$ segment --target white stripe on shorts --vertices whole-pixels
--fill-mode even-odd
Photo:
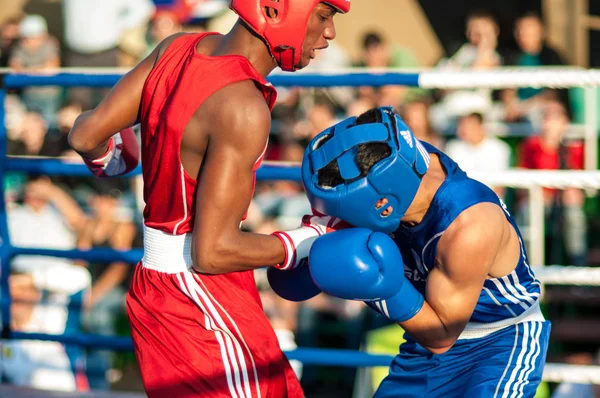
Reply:
[[[204,284],[204,283],[199,276],[195,275],[195,277],[198,281],[204,288],[209,296],[227,317],[233,326],[239,337],[249,356],[252,365],[255,383],[258,398],[261,398],[261,394],[258,375],[254,359],[252,353],[249,348],[245,340],[236,323],[228,313],[222,306],[214,297]]]
[[[518,357],[512,371],[509,379],[505,385],[503,390],[504,392],[501,398],[508,398],[508,394],[512,391],[518,374],[522,369],[524,365],[524,358],[527,353],[528,349],[528,343],[530,335],[530,329],[531,325],[528,323],[523,323],[523,336],[522,338]]]
[[[516,325],[515,326],[515,335],[514,344],[510,355],[506,366],[500,379],[495,391],[494,397],[492,398],[496,398],[498,394],[500,386],[502,385],[505,376],[510,366],[517,344],[519,336],[519,324],[518,324]]]
[[[201,296],[204,303],[211,314],[216,324],[223,333],[224,338],[228,352],[238,393],[243,398],[252,396],[248,376],[247,368],[244,354],[238,340],[231,332],[202,287],[198,283],[196,278],[195,279],[191,272],[182,274],[186,277],[186,283],[191,290]],[[238,357],[235,356],[237,351]]]
[[[223,331],[215,326],[213,319],[204,306],[197,295],[192,295],[182,278],[182,273],[176,275],[180,285],[181,290],[196,303],[203,313],[205,317],[205,326],[207,330],[213,331],[220,347],[221,355],[226,375],[227,382],[231,396],[234,398],[238,398],[231,374],[231,368],[228,356],[227,348],[223,340]]]
[[[518,393],[518,389],[520,385],[523,381],[525,373],[530,369],[531,365],[531,360],[536,351],[537,351],[535,343],[535,335],[538,329],[536,326],[539,325],[536,323],[530,323],[531,331],[530,335],[534,338],[531,338],[527,345],[527,353],[524,358],[524,365],[520,371],[517,375],[516,379],[516,383],[512,385],[512,389],[511,398],[515,398],[516,394]]]
[[[532,348],[533,355],[531,356],[529,369],[525,372],[521,378],[520,383],[518,387],[518,391],[515,391],[515,397],[518,398],[524,396],[524,388],[529,382],[529,377],[531,373],[535,368],[537,360],[541,352],[540,339],[541,332],[543,328],[543,323],[535,322],[534,325],[539,325],[535,333],[534,341],[532,341],[533,349]]]

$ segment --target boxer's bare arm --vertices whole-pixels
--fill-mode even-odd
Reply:
[[[242,232],[240,228],[241,220],[251,201],[253,185],[253,166],[265,149],[269,133],[271,121],[270,111],[262,95],[252,81],[243,81],[221,89],[202,105],[197,113],[197,118],[210,121],[206,140],[207,144],[197,181],[196,210],[192,246],[192,257],[195,269],[201,272],[215,274],[246,270],[281,263],[284,259],[284,251],[279,239],[273,236]]]
[[[480,203],[470,208],[458,217],[445,232],[437,246],[436,265],[429,273],[426,290],[426,303],[416,316],[400,325],[421,344],[432,352],[438,354],[445,352],[452,347],[470,319],[477,303],[485,281],[502,248],[504,225],[507,221],[499,206],[489,203]]]
[[[86,158],[93,159],[100,157],[106,152],[109,138],[126,127],[134,125],[138,119],[143,88],[146,80],[156,62],[172,42],[172,41],[183,34],[177,34],[169,37],[159,44],[150,55],[149,55],[130,71],[124,75],[95,109],[82,113],[76,120],[68,138],[71,146],[74,150]]]

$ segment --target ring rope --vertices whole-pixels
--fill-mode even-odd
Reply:
[[[297,348],[290,351],[284,351],[288,359],[300,361],[305,365],[315,365],[349,367],[364,367],[389,366],[393,359],[393,355],[376,354],[344,349]],[[133,351],[133,345],[132,338],[107,336],[90,334],[68,334],[58,335],[34,333],[12,332],[9,338],[31,340],[56,341],[65,344],[73,344],[85,347],[92,347],[98,349],[109,349],[117,351]],[[554,363],[547,363],[544,368],[543,380],[556,383],[565,382],[591,384],[600,384],[600,366],[569,365]]]
[[[582,267],[558,265],[554,265],[550,266],[538,266],[532,267],[536,277],[545,285],[564,285],[587,286],[600,286],[600,268],[592,267]]]
[[[134,249],[127,251],[122,251],[106,248],[98,248],[87,250],[64,250],[50,249],[28,248],[11,246],[9,250],[12,256],[21,255],[26,255],[47,256],[82,260],[101,263],[122,262],[134,265],[140,261],[143,255],[143,249]],[[550,266],[534,266],[533,269],[537,278],[543,283],[547,285],[566,285],[589,286],[600,286],[600,268],[590,267],[581,267],[558,265]]]
[[[426,88],[465,89],[470,88],[501,88],[534,87],[562,88],[600,85],[600,70],[571,67],[517,68],[504,67],[496,69],[482,71],[478,70],[459,70],[440,68],[414,71],[387,69],[341,69],[319,73],[302,72],[294,74],[274,73],[267,78],[273,85],[281,87],[346,87],[398,85]],[[26,86],[39,86],[56,85],[66,87],[82,86],[93,87],[113,87],[123,75],[120,73],[92,74],[60,72],[55,74],[9,74],[5,76],[4,85],[8,88],[22,88]]]
[[[508,170],[503,172],[469,173],[471,177],[493,186],[503,186],[517,188],[525,188],[536,186],[561,189],[570,187],[584,189],[600,189],[600,171],[548,170]],[[57,176],[65,175],[74,176],[93,176],[84,164],[55,158],[41,158],[9,156],[5,162],[5,170],[12,171],[20,171]],[[287,180],[301,182],[300,168],[298,163],[266,162],[257,171],[257,180]],[[133,172],[121,177],[129,177],[142,174],[140,165]]]

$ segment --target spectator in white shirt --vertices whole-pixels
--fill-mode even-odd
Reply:
[[[12,262],[12,272],[9,283],[12,298],[11,315],[11,326],[13,330],[34,333],[61,334],[65,332],[69,310],[70,296],[78,292],[89,290],[91,278],[87,269],[74,264],[72,260],[41,256],[17,256]],[[45,178],[29,181],[25,187],[23,204],[9,207],[7,215],[11,243],[16,246],[56,249],[74,249],[76,245],[76,231],[81,228],[84,218],[80,209],[70,196]],[[76,379],[72,365],[63,344],[51,341],[17,340],[2,340],[2,360],[0,364],[3,379],[12,384],[50,390],[65,391],[75,391],[77,387]]]
[[[69,57],[69,66],[116,66],[116,49],[125,31],[148,23],[154,12],[154,4],[149,0],[64,0],[63,5],[65,24],[65,40],[68,48],[75,57]]]
[[[478,113],[471,113],[461,118],[458,124],[457,135],[458,139],[451,141],[447,143],[445,152],[458,163],[461,168],[469,174],[474,171],[479,172],[498,172],[508,170],[510,166],[511,152],[510,147],[503,141],[494,137],[489,137],[485,128],[482,115]],[[492,187],[497,194],[502,197],[504,193],[504,189],[497,187]]]
[[[63,8],[65,32],[64,38],[67,48],[65,62],[68,67],[116,67],[119,63],[119,46],[124,35],[128,31],[147,24],[155,10],[154,4],[149,0],[63,0]],[[71,100],[82,103],[85,109],[93,108],[107,92],[78,88],[71,90]]]

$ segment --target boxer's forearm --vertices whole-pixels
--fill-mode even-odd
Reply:
[[[399,323],[402,328],[414,338],[417,342],[430,351],[435,354],[441,354],[447,351],[453,346],[465,325],[461,324],[446,325],[440,318],[429,304],[426,301],[420,311],[412,318],[405,322]]]
[[[95,135],[93,129],[93,111],[87,111],[78,116],[68,136],[69,143],[72,149],[78,153],[83,157],[89,159],[96,159],[106,154],[108,142],[110,135],[106,138],[102,137],[99,141]]]
[[[240,231],[234,236],[217,240],[209,245],[203,246],[202,244],[192,245],[192,256],[194,269],[199,272],[211,274],[220,274],[232,272],[245,271],[263,267],[283,263],[285,256],[283,245],[277,237],[270,235],[265,235]]]

